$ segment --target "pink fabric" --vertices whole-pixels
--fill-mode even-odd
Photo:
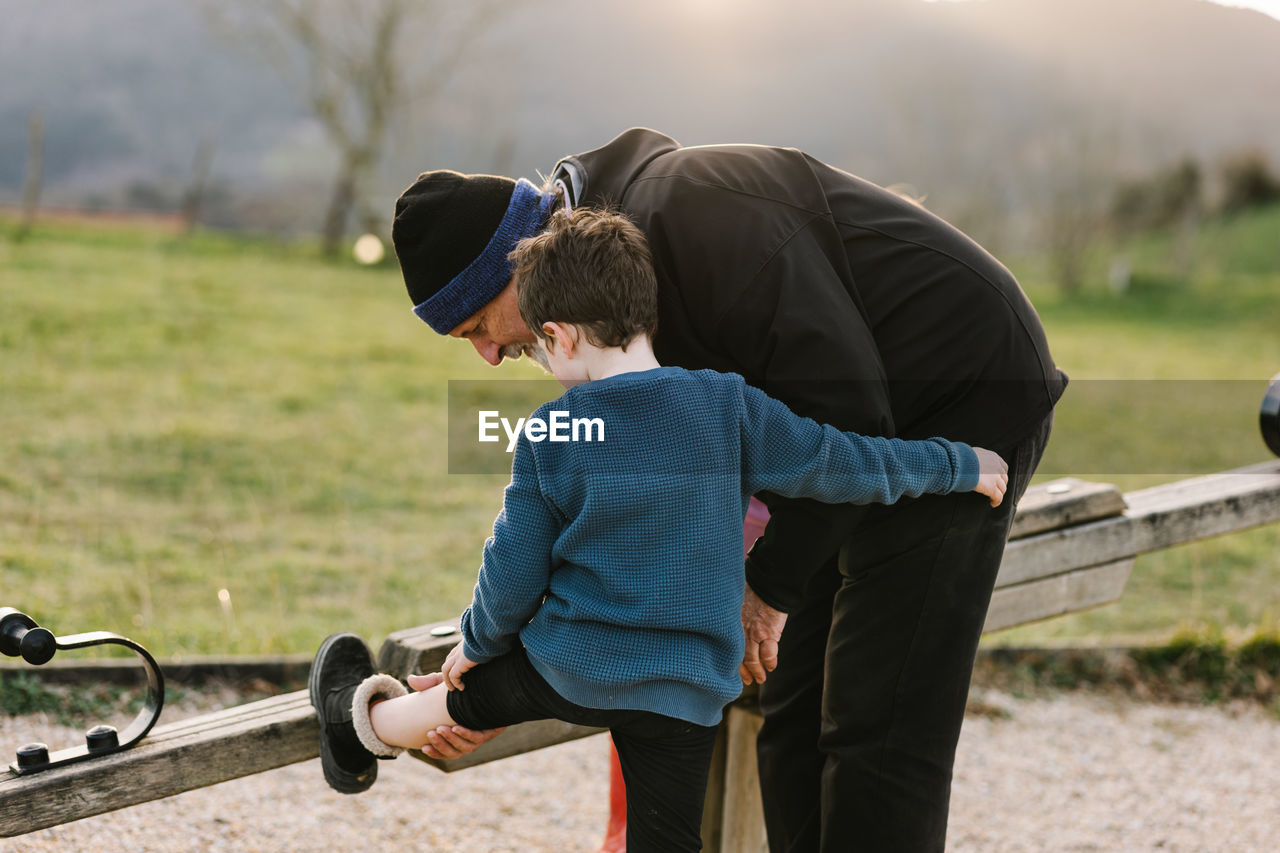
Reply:
[[[770,517],[770,513],[765,505],[754,497],[751,497],[743,526],[744,557],[756,540],[761,536]]]

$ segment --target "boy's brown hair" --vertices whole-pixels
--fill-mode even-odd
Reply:
[[[569,211],[556,211],[544,232],[521,241],[511,253],[520,314],[530,330],[543,339],[550,338],[541,331],[545,322],[570,323],[582,328],[589,342],[598,347],[623,347],[640,335],[653,336],[657,325],[657,284],[648,243],[640,229],[617,210],[580,207]]]

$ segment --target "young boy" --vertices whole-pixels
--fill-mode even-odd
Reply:
[[[512,254],[521,316],[540,337],[536,356],[569,390],[534,414],[545,421],[552,410],[604,422],[603,440],[549,442],[522,432],[514,452],[511,482],[484,553],[472,604],[461,617],[462,637],[442,667],[443,683],[411,695],[390,675],[373,675],[368,648],[354,634],[333,635],[321,647],[311,674],[311,694],[321,722],[322,764],[331,787],[352,793],[366,789],[376,777],[375,757],[426,744],[429,732],[444,724],[484,730],[547,716],[612,730],[627,789],[627,850],[699,850],[701,810],[715,733],[724,705],[739,695],[744,643],[740,617],[744,586],[740,535],[749,497],[761,491],[833,502],[892,502],[903,496],[973,490],[1000,504],[1008,470],[998,454],[939,439],[912,441],[866,437],[805,420],[735,375],[660,366],[652,353],[657,287],[647,243],[638,228],[616,213],[579,209],[554,216],[546,232],[522,242]]]

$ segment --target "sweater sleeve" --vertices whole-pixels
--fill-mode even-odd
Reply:
[[[829,503],[892,503],[904,496],[972,490],[979,481],[978,457],[969,445],[938,438],[916,441],[871,437],[839,430],[793,414],[785,405],[751,386],[743,385],[743,441],[744,487],[751,492],[766,491],[792,498],[810,498]]]
[[[479,664],[501,655],[513,648],[521,628],[528,623],[539,606],[548,587],[551,568],[551,552],[560,528],[557,516],[548,503],[539,485],[533,451],[527,438],[522,434],[514,452],[511,481],[505,490],[503,508],[495,520],[493,534],[484,544],[483,559],[471,604],[463,614],[460,623],[466,656]]]

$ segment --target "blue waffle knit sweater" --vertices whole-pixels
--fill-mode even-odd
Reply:
[[[762,491],[832,502],[892,502],[903,496],[973,490],[979,479],[977,456],[969,446],[940,439],[908,441],[860,436],[804,419],[733,374],[665,367],[579,384],[533,414],[547,421],[554,410],[604,421],[603,441],[533,441],[523,432],[514,451],[512,476],[483,559],[472,602],[461,618],[465,656],[480,664],[523,644],[534,667],[563,698],[585,707],[646,710],[703,725],[718,723],[724,706],[741,692],[738,670],[745,649],[739,614],[744,590],[741,528],[750,495]]]

